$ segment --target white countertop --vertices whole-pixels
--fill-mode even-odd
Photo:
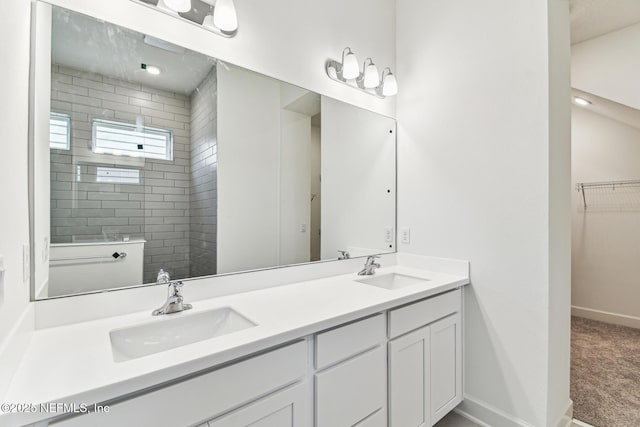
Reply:
[[[151,317],[148,310],[135,313],[36,330],[6,393],[2,403],[25,403],[36,404],[50,402],[99,403],[272,347],[381,311],[469,284],[468,276],[453,275],[399,265],[377,269],[377,275],[394,272],[425,278],[429,281],[404,288],[389,290],[353,281],[362,277],[353,273],[196,301],[192,310],[167,316]],[[151,322],[164,322],[180,316],[186,316],[219,307],[230,307],[254,322],[257,326],[151,355],[116,363],[113,359],[109,335],[110,330]],[[15,425],[50,418],[52,414],[11,414],[0,414],[0,425]]]

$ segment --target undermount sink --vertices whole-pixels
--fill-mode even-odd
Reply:
[[[141,325],[113,330],[109,332],[114,361],[119,362],[130,360],[231,333],[256,326],[256,324],[229,307],[225,307],[192,314],[180,315],[176,317],[170,315]]]
[[[430,280],[408,275],[397,273],[387,273],[389,274],[376,275],[356,280],[357,282],[361,283],[386,289],[397,289],[424,283]]]

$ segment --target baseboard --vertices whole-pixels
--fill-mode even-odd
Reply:
[[[532,424],[513,416],[479,399],[466,395],[463,401],[455,410],[455,412],[483,427],[534,427]]]
[[[581,421],[574,419],[572,423],[572,427],[595,427],[591,425]]]
[[[465,395],[463,402],[453,410],[459,415],[477,424],[482,427],[534,427],[532,424],[508,414],[501,410],[487,403],[476,398]],[[565,412],[553,426],[556,427],[572,427],[573,417],[573,403],[570,399],[568,406]],[[585,427],[593,427],[586,425],[585,423]]]
[[[555,426],[558,427],[572,427],[573,415],[573,401],[569,400],[569,403],[567,408],[565,412],[556,423]]]
[[[453,410],[455,413],[481,427],[492,427],[480,420],[465,412],[458,407]]]
[[[581,317],[593,320],[640,329],[640,317],[638,317],[621,314],[603,311],[583,307],[573,306],[571,310],[573,316]]]

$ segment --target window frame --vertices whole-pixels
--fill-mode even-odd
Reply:
[[[120,156],[156,160],[173,161],[174,136],[172,130],[145,126],[142,126],[140,132],[137,125],[125,122],[93,118],[92,121],[92,131],[91,150],[94,154]],[[97,134],[99,125],[109,128],[123,130],[131,132],[139,132],[143,134],[147,133],[165,136],[166,145],[164,157],[149,155],[144,150],[137,153],[133,151],[125,153],[121,152],[116,152],[119,150],[100,147],[98,147],[97,140]]]
[[[49,149],[69,151],[71,150],[71,117],[69,114],[50,111],[49,134]],[[51,134],[51,120],[55,118],[55,119],[59,120],[63,120],[66,124],[66,144],[64,148],[58,146],[52,147]]]
[[[142,183],[141,178],[141,170],[137,168],[114,166],[96,166],[96,183],[113,184],[117,184],[138,185]],[[129,176],[118,175],[118,173],[129,173]],[[115,176],[109,177],[109,173],[115,173]]]

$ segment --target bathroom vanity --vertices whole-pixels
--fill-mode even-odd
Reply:
[[[342,274],[194,301],[191,310],[176,314],[154,317],[147,311],[132,313],[36,330],[7,395],[6,401],[53,402],[72,405],[57,413],[15,413],[0,415],[0,422],[58,426],[115,425],[202,426],[416,426],[433,425],[462,400],[462,287],[468,283],[468,263],[393,253],[382,258],[383,267],[373,275]],[[138,338],[148,334],[149,339],[179,323],[176,333],[165,335],[165,341],[191,330],[190,317],[201,325],[209,315],[213,330],[231,322],[237,326],[230,332],[188,343],[181,342],[154,350],[140,352]],[[127,342],[114,340],[114,335],[127,338],[132,347],[127,350]],[[83,406],[97,411],[84,414]],[[362,260],[346,260],[351,266]]]

